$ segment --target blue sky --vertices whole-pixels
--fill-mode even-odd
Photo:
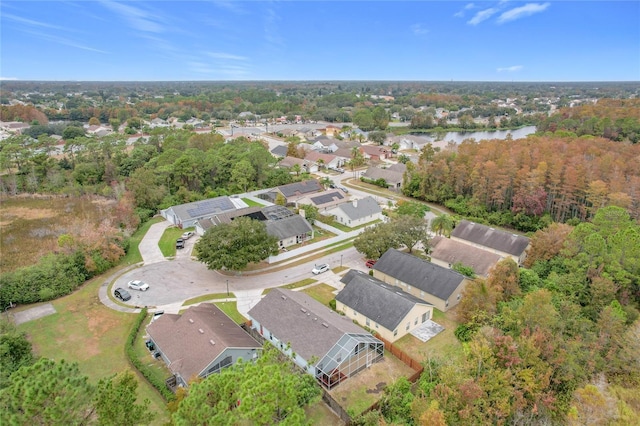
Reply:
[[[195,1],[22,1],[0,1],[0,79],[38,80],[149,81],[189,80],[386,80],[457,81],[640,81],[640,1],[542,1],[528,2],[506,1],[481,2],[437,1],[231,1],[227,0]]]

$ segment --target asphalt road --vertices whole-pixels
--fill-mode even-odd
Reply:
[[[298,265],[293,265],[286,269],[274,272],[254,273],[250,275],[241,274],[235,275],[227,275],[207,269],[203,263],[193,260],[187,255],[183,256],[179,255],[176,259],[144,265],[128,271],[117,278],[111,289],[111,295],[114,289],[119,287],[126,288],[130,280],[139,279],[149,284],[150,288],[146,291],[128,290],[133,297],[124,304],[132,306],[154,306],[160,309],[164,306],[177,304],[200,295],[226,293],[228,288],[229,293],[241,292],[249,290],[257,290],[259,294],[263,289],[280,286],[309,278],[314,278],[338,288],[340,277],[331,271],[315,276],[311,272],[315,263],[328,263],[333,269],[341,265],[351,268],[366,270],[362,257],[353,247],[344,251]],[[188,241],[193,244],[195,237]],[[232,299],[235,294],[229,294]]]

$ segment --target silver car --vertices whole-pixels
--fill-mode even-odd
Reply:
[[[149,285],[146,283],[140,280],[133,280],[128,282],[128,286],[129,288],[134,290],[145,291],[149,289]]]

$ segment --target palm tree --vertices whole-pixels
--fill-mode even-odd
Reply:
[[[431,231],[438,235],[443,235],[449,237],[454,227],[454,222],[451,216],[443,214],[435,217],[436,218],[431,219],[430,226]]]

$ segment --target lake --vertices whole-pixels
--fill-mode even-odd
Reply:
[[[447,132],[443,135],[433,136],[435,134],[414,134],[433,142],[453,142],[458,144],[467,139],[475,139],[476,141],[490,139],[506,139],[509,133],[514,140],[523,138],[536,132],[536,126],[527,126],[522,128],[514,130],[479,131],[469,132]]]

